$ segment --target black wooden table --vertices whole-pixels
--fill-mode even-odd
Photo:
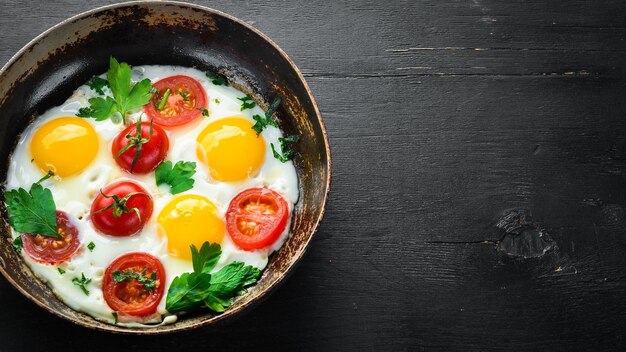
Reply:
[[[626,346],[626,3],[622,1],[539,0],[531,1],[462,0],[318,2],[223,1],[201,2],[248,21],[275,40],[301,68],[315,95],[328,128],[333,154],[333,183],[326,218],[300,266],[282,288],[251,313],[226,325],[160,337],[120,336],[86,330],[45,313],[0,278],[0,351],[70,349],[115,351],[122,347],[134,350],[235,350],[624,350]],[[69,16],[111,1],[66,0],[51,2],[4,0],[0,3],[0,62],[4,63],[34,36]]]

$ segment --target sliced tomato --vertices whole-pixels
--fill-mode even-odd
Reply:
[[[265,248],[271,245],[278,239],[285,229],[289,216],[289,210],[288,205],[284,198],[274,191],[264,188],[251,188],[243,191],[233,198],[229,205],[226,215],[227,230],[234,243],[241,248],[248,251]]]
[[[26,254],[38,262],[50,264],[57,264],[69,260],[73,255],[77,253],[80,246],[79,236],[79,232],[76,226],[70,219],[67,213],[57,210],[56,212],[57,232],[63,237],[61,239],[35,234],[23,234],[22,237],[23,248]]]
[[[154,120],[155,123],[164,126],[175,126],[185,124],[202,116],[202,112],[198,108],[207,108],[207,97],[205,91],[199,82],[192,77],[181,75],[177,75],[162,79],[153,84],[157,91],[153,96],[151,103],[145,106],[144,109],[149,118]]]
[[[153,200],[148,191],[138,184],[132,181],[121,180],[107,185],[96,197],[91,205],[90,214],[91,221],[96,229],[105,234],[112,236],[129,236],[135,234],[141,230],[152,215],[153,209]]]
[[[148,122],[137,122],[141,124],[140,126],[130,125],[116,136],[112,144],[112,154],[117,164],[124,170],[130,173],[137,174],[145,174],[150,172],[156,168],[166,157],[169,147],[169,139],[165,131],[157,125],[152,125]],[[137,128],[140,127],[140,135],[137,139]],[[138,144],[141,144],[139,156],[137,150]]]
[[[150,254],[139,252],[135,252],[126,254],[117,258],[109,265],[104,274],[102,285],[103,294],[105,300],[111,309],[115,310],[118,314],[142,317],[149,315],[155,312],[163,296],[165,283],[165,270],[160,260]],[[126,278],[122,281],[116,282],[115,276]],[[136,277],[143,276],[146,282],[142,283]]]

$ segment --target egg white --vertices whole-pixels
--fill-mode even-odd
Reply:
[[[35,275],[50,286],[55,294],[73,309],[86,313],[99,320],[114,323],[113,311],[105,302],[101,288],[104,271],[115,258],[130,252],[146,252],[160,259],[166,271],[165,292],[157,310],[161,316],[139,323],[131,321],[119,322],[120,325],[164,324],[176,321],[176,317],[168,313],[165,308],[166,293],[173,278],[192,270],[191,262],[168,255],[167,237],[158,235],[156,218],[161,211],[173,198],[186,194],[197,194],[207,197],[215,204],[222,219],[232,198],[242,190],[252,187],[267,187],[281,194],[287,201],[291,211],[299,196],[298,181],[295,167],[291,161],[283,163],[273,157],[270,142],[278,146],[277,139],[283,135],[278,128],[269,125],[261,132],[266,144],[265,160],[256,177],[238,182],[218,182],[210,178],[207,167],[197,159],[196,151],[196,137],[209,124],[219,119],[232,116],[240,116],[254,123],[252,115],[265,113],[258,106],[242,111],[240,98],[246,95],[231,86],[215,86],[203,72],[193,68],[170,66],[139,66],[133,68],[132,81],[148,78],[153,82],[172,75],[185,75],[195,78],[203,87],[207,93],[210,116],[177,128],[167,130],[170,141],[170,149],[166,160],[197,162],[193,189],[176,195],[170,194],[168,186],[159,187],[155,184],[154,173],[143,175],[131,175],[121,170],[114,161],[111,152],[112,139],[125,128],[119,121],[86,119],[95,129],[100,138],[99,149],[95,160],[80,174],[61,179],[54,177],[43,182],[42,186],[51,189],[57,208],[71,215],[79,231],[81,249],[71,260],[57,266],[38,263],[22,251],[22,257]],[[89,218],[89,210],[92,202],[99,190],[113,181],[124,178],[136,181],[150,192],[154,201],[154,210],[151,218],[139,234],[128,237],[113,237],[102,234],[95,230]],[[64,116],[74,116],[81,107],[89,106],[88,99],[98,95],[84,84],[62,105],[50,109],[36,119],[21,135],[12,156],[7,175],[6,190],[23,187],[28,190],[32,184],[45,175],[32,161],[29,144],[34,133],[46,122]],[[272,247],[255,251],[245,251],[238,248],[226,233],[222,245],[222,254],[214,271],[233,261],[240,261],[263,270],[267,264],[269,255],[280,248],[289,235],[290,223]],[[71,281],[82,274],[93,280],[85,287],[91,292],[87,296]],[[141,119],[142,111],[138,110],[129,115],[131,120]],[[92,252],[85,246],[91,242],[96,245]],[[59,267],[66,271],[62,276],[58,271]],[[19,236],[18,232],[12,231],[13,238]],[[105,87],[105,93],[110,96],[110,91]]]

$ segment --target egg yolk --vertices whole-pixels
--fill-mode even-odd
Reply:
[[[70,176],[78,173],[84,169],[93,161],[97,154],[99,144],[98,137],[92,125],[80,118],[74,117],[62,117],[45,123],[35,132],[31,140],[30,145],[31,154],[35,164],[45,173],[52,171],[58,176],[63,177]]]
[[[212,178],[219,181],[237,181],[255,176],[264,162],[266,147],[264,139],[261,135],[257,136],[252,128],[253,124],[244,118],[236,117],[230,117],[215,121],[207,126],[198,136],[196,152],[199,160],[208,166]]]
[[[166,236],[168,240],[168,250],[170,255],[190,260],[191,256],[190,245],[194,245],[199,249],[205,241],[213,243],[221,244],[224,236],[224,224],[218,213],[216,206],[208,199],[202,196],[196,195],[185,195],[176,198],[166,205],[160,213],[157,220],[159,224],[159,230],[161,234]]]

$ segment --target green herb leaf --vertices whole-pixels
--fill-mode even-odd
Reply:
[[[256,106],[256,102],[253,99],[253,98],[248,95],[245,95],[247,96],[240,98],[236,98],[242,102],[240,110],[241,111],[243,111],[247,109],[251,109],[255,107]]]
[[[135,279],[138,283],[142,284],[147,291],[153,291],[157,282],[156,277],[156,272],[153,272],[151,276],[148,277],[146,276],[147,270],[145,270],[141,274],[131,269],[124,271],[116,271],[112,273],[113,279],[115,283],[128,282]]]
[[[89,251],[93,252],[93,251],[96,246],[94,242],[92,240],[87,246],[87,247],[89,250]]]
[[[89,99],[90,107],[86,107],[80,108],[76,116],[86,118],[93,118],[97,121],[101,121],[105,120],[110,117],[113,113],[117,111],[116,105],[114,100],[110,97],[103,98],[101,97],[98,97]]]
[[[182,97],[184,101],[189,101],[189,97],[190,93],[187,91],[180,89],[177,91],[177,95],[178,94]]]
[[[205,117],[209,117],[209,110],[205,108],[201,107],[197,108],[197,110],[201,111],[203,116]]]
[[[18,253],[20,253],[22,249],[23,244],[21,236],[19,236],[15,238],[12,243],[13,249]]]
[[[265,127],[270,126],[278,127],[278,125],[272,117],[275,112],[281,104],[282,100],[280,97],[276,97],[271,104],[269,109],[265,112],[264,117],[254,114],[253,119],[257,122],[251,127],[257,134],[257,136],[262,132]]]
[[[194,273],[185,273],[178,277],[175,277],[170,286],[166,299],[166,309],[171,313],[188,312],[205,306],[217,312],[223,312],[225,308],[232,304],[234,297],[244,292],[247,287],[255,283],[260,275],[260,271],[252,266],[246,266],[241,262],[232,262],[213,274],[208,274],[215,266],[221,254],[220,245],[204,242],[199,251],[192,244],[191,248]]]
[[[130,111],[141,107],[149,103],[153,93],[153,88],[149,79],[145,79],[135,84],[131,87],[131,67],[126,63],[119,63],[115,58],[111,57],[109,69],[107,73],[107,79],[113,98],[109,97],[103,98],[100,97],[89,99],[90,107],[83,108],[79,109],[77,116],[82,117],[90,117],[100,121],[107,119],[117,111],[121,114],[123,122],[126,122],[126,114]]]
[[[190,162],[178,161],[173,167],[171,161],[165,161],[159,165],[155,171],[155,177],[157,185],[166,184],[170,185],[170,192],[173,194],[177,194],[193,188],[194,181],[191,177],[195,174],[196,162]]]
[[[290,160],[295,156],[295,152],[288,147],[287,143],[293,143],[298,141],[300,135],[293,135],[286,137],[279,137],[278,140],[280,144],[280,153],[276,150],[274,145],[275,144],[271,143],[271,147],[274,157],[283,163],[284,163]]]
[[[83,292],[87,295],[91,292],[85,287],[92,281],[91,278],[86,278],[84,274],[85,273],[81,273],[81,278],[73,278],[72,281],[73,284],[80,287]]]
[[[37,183],[33,183],[29,192],[22,188],[5,192],[5,200],[7,211],[9,215],[9,223],[17,232],[24,233],[38,234],[58,238],[63,238],[57,233],[56,214],[56,206],[51,191]]]
[[[112,315],[114,318],[114,325],[117,325],[118,323],[118,313],[114,311],[113,313],[112,311]]]
[[[220,104],[220,100],[217,98],[214,99],[214,100],[216,104]]]
[[[218,261],[221,255],[221,248],[219,244],[214,243],[204,242],[199,251],[197,250],[196,246],[192,244],[191,247],[193,268],[195,273],[209,273],[214,268]]]
[[[209,296],[205,299],[205,303],[208,307],[216,312],[223,312],[226,308],[232,304],[234,297],[242,294],[248,286],[253,285],[257,281],[260,276],[260,270],[252,266],[246,265],[242,262],[232,262],[227,265],[215,273],[211,275],[211,285],[209,288]]]
[[[97,93],[101,95],[104,95],[103,87],[109,87],[109,82],[105,79],[95,76],[91,79],[91,80],[87,82],[87,85],[93,90]]]
[[[215,85],[222,86],[220,85],[227,86],[228,86],[228,83],[225,77],[221,75],[210,72],[207,72],[206,75],[212,82]]]
[[[64,275],[66,271],[63,269],[59,267],[57,269],[60,275]]]

